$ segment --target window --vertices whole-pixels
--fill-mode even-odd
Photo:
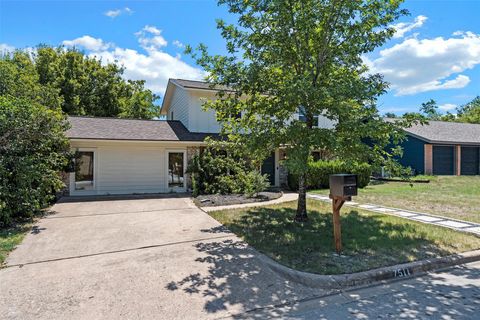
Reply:
[[[171,113],[171,119],[169,120],[174,120],[173,116],[174,116],[173,110]]]
[[[78,151],[75,156],[75,190],[92,190],[94,186],[94,151]]]
[[[302,122],[306,122],[307,121],[305,112],[305,108],[302,106],[298,109],[298,120]],[[318,127],[319,121],[319,117],[318,115],[314,115],[313,118],[313,127]]]
[[[168,187],[171,188],[177,187],[184,188],[184,152],[169,152],[168,155]]]

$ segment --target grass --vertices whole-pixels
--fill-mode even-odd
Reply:
[[[337,274],[358,272],[375,268],[428,258],[443,256],[480,248],[480,239],[474,236],[435,226],[411,221],[391,216],[346,208],[342,209],[341,220],[342,226],[343,252],[341,256],[335,254],[333,247],[333,234],[331,205],[320,201],[308,200],[309,221],[301,224],[293,222],[292,218],[295,214],[296,201],[292,202],[258,208],[227,210],[209,213],[210,215],[258,250],[284,265],[299,270],[322,274]]]
[[[3,265],[7,257],[8,253],[14,249],[17,245],[21,243],[26,233],[31,229],[31,225],[20,225],[12,228],[0,229],[0,267]]]
[[[432,181],[426,184],[422,183],[414,183],[412,187],[409,183],[401,182],[374,182],[365,188],[359,190],[359,195],[354,197],[354,201],[362,203],[369,203],[434,214],[457,219],[480,223],[480,176],[436,176],[434,177],[426,177]],[[316,190],[312,193],[328,194],[328,190]]]

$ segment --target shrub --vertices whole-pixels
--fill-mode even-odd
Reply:
[[[187,171],[192,177],[192,182],[193,196],[197,196],[201,194],[224,194],[243,193],[248,196],[252,196],[264,190],[268,187],[268,181],[267,177],[260,174],[257,169],[253,167],[242,158],[238,156],[230,155],[223,151],[211,148],[207,148],[199,155],[193,157],[188,166]]]
[[[68,164],[68,156],[69,143],[63,132],[67,129],[67,123],[60,111],[51,110],[36,103],[7,96],[0,96],[0,226],[8,225],[16,219],[30,218],[36,213],[48,205],[54,198],[54,194],[64,186],[59,174]]]
[[[242,172],[237,175],[237,177],[240,183],[240,188],[241,188],[240,192],[245,194],[248,198],[249,197],[257,196],[259,192],[260,192],[268,188],[269,184],[268,175],[266,174],[262,175],[258,170],[253,170],[248,172]]]
[[[307,179],[307,189],[321,189],[329,187],[329,176],[333,174],[346,173],[356,174],[358,187],[362,188],[368,185],[372,172],[371,165],[364,163],[356,163],[348,164],[340,160],[333,160],[327,161],[319,160],[321,161],[310,162],[308,166]],[[293,190],[298,189],[298,179],[294,174],[289,174],[288,179],[289,187]]]

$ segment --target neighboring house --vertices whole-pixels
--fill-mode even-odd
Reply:
[[[411,167],[418,174],[449,175],[480,175],[480,124],[473,124],[452,122],[434,121],[429,121],[428,125],[415,125],[410,128],[405,129],[408,139],[401,144],[404,149],[404,154],[400,161],[402,165]]]
[[[78,117],[69,117],[71,128],[66,133],[77,156],[75,171],[67,175],[68,195],[91,195],[149,193],[186,192],[190,187],[189,177],[185,172],[189,160],[205,145],[204,140],[207,136],[214,136],[220,132],[221,126],[212,110],[204,111],[202,107],[204,99],[215,99],[217,91],[204,82],[175,79],[169,79],[162,106],[161,113],[168,120],[134,120],[110,118]],[[283,150],[276,150],[263,164],[261,169],[263,173],[268,175],[271,185],[279,187],[287,184],[287,170],[280,165],[280,160],[285,156]],[[334,127],[333,122],[321,116],[317,118],[320,127]]]

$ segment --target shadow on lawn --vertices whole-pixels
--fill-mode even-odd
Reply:
[[[339,256],[333,253],[332,226],[331,215],[310,211],[310,221],[303,224],[293,223],[294,209],[281,209],[255,208],[227,224],[228,229],[243,237],[247,243],[284,264],[301,270],[329,273],[349,273],[384,265],[389,265],[407,261],[409,257],[424,258],[426,250],[433,254],[445,254],[440,249],[416,232],[413,224],[401,224],[386,223],[378,216],[363,216],[354,211],[342,217],[342,222],[345,256]],[[171,281],[166,287],[170,290],[181,290],[189,294],[197,294],[205,297],[206,302],[204,308],[209,314],[229,309],[234,306],[244,311],[253,310],[270,305],[274,305],[329,293],[324,290],[307,288],[300,284],[291,282],[272,271],[267,265],[257,258],[258,253],[243,242],[229,239],[223,241],[201,242],[194,245],[201,257],[194,260],[199,263],[208,264],[207,274],[194,273],[177,281]],[[217,227],[203,232],[220,232]]]
[[[300,270],[324,274],[347,273],[357,272],[381,266],[390,265],[447,254],[447,252],[441,249],[422,232],[416,229],[415,224],[406,221],[402,224],[389,222],[393,219],[381,214],[361,215],[354,209],[347,214],[345,209],[341,216],[343,251],[341,256],[332,254],[333,248],[333,227],[331,214],[310,210],[308,222],[301,224],[291,221],[296,210],[285,208],[275,210],[266,208],[260,208],[251,211],[226,225],[231,231],[242,236],[246,242],[278,261],[286,265]]]

